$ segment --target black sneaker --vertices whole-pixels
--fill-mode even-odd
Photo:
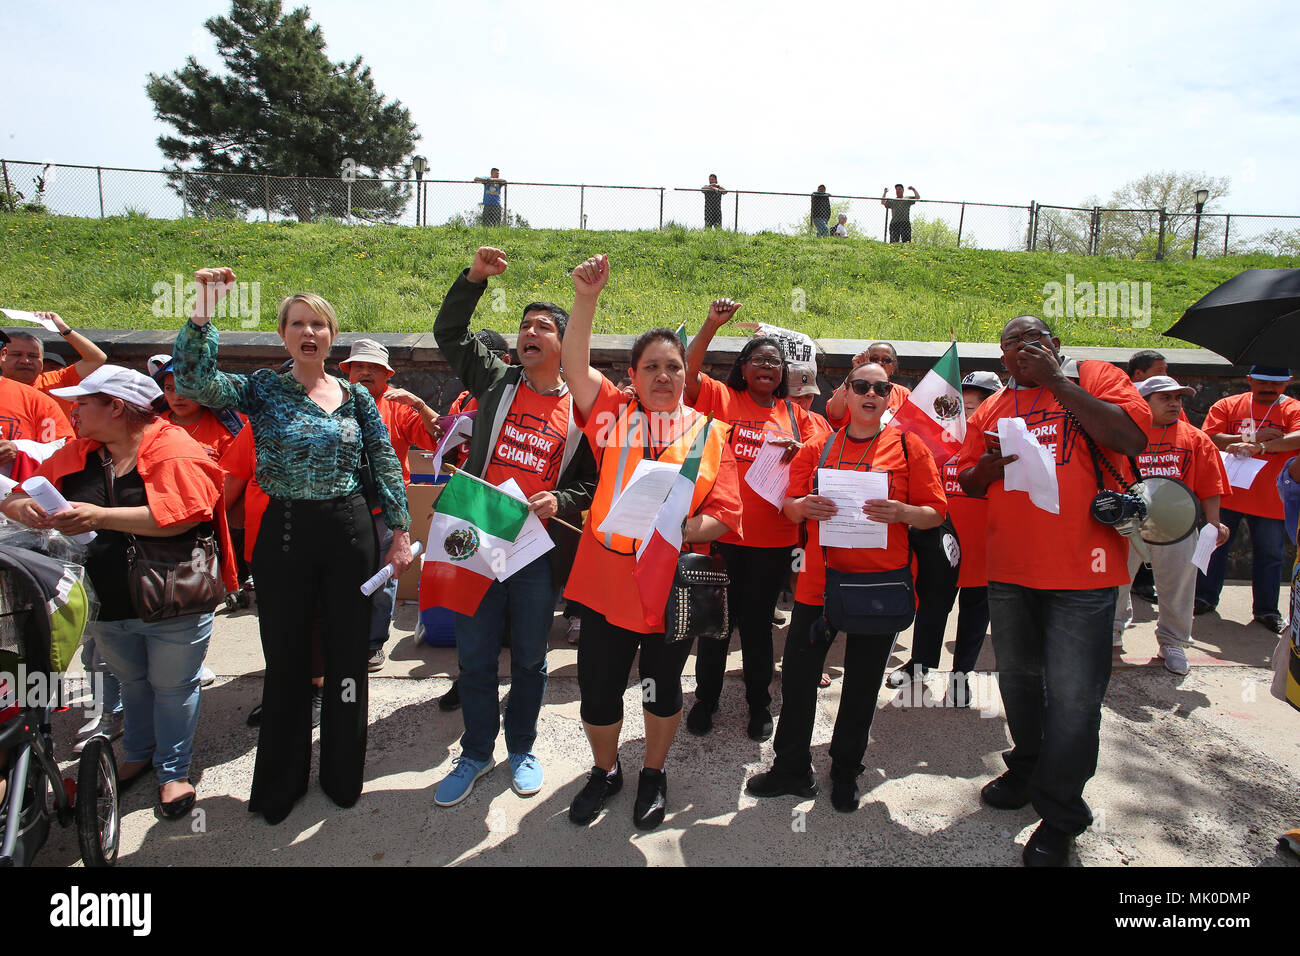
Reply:
[[[1281,634],[1286,630],[1285,624],[1280,614],[1267,614],[1254,616],[1253,620],[1262,625],[1274,633]]]
[[[762,742],[767,740],[772,736],[774,727],[770,711],[766,708],[759,710],[751,710],[747,728],[747,734],[753,741]]]
[[[263,708],[261,702],[251,710],[247,716],[246,721],[247,726],[252,727],[256,727],[260,726]]]
[[[459,680],[454,680],[449,691],[440,698],[438,705],[440,710],[444,712],[450,712],[459,709],[461,705],[459,690]]]
[[[970,708],[972,701],[972,675],[967,672],[953,671],[950,678],[946,703],[950,702],[954,708]]]
[[[655,829],[662,822],[665,816],[667,791],[665,771],[643,768],[639,776],[637,797],[634,804],[633,821],[637,828],[645,830]]]
[[[1205,600],[1198,598],[1194,600],[1193,614],[1198,616],[1216,611],[1216,606]]]
[[[1158,605],[1158,597],[1156,589],[1153,585],[1135,585],[1131,587],[1131,594],[1153,605]]]
[[[820,790],[811,770],[801,776],[778,773],[774,770],[752,776],[746,783],[745,792],[753,796],[763,798],[788,795],[809,798],[815,797]]]
[[[711,704],[697,699],[687,717],[686,724],[688,731],[698,736],[702,736],[710,732],[713,726],[712,715],[718,711],[719,706],[716,702]]]
[[[904,665],[889,675],[886,679],[887,686],[894,689],[901,688],[913,681],[921,681],[929,671],[929,666],[915,664],[910,658]]]
[[[1005,810],[1017,810],[1029,804],[1030,798],[1028,784],[1009,770],[984,786],[981,790],[981,799],[990,806]]]
[[[321,716],[323,701],[323,687],[313,685],[312,699],[311,703],[312,723],[313,728],[319,727],[321,720]]]
[[[376,672],[382,669],[386,662],[386,657],[384,649],[381,645],[380,647],[374,649],[368,661],[367,668],[368,672]]]
[[[1026,867],[1062,867],[1067,866],[1069,851],[1074,841],[1074,836],[1043,821],[1031,835],[1022,854],[1022,861]]]
[[[623,782],[620,761],[612,774],[597,766],[590,771],[588,782],[575,797],[569,809],[569,819],[576,825],[587,825],[594,819],[603,807],[606,800],[621,789]]]
[[[831,802],[835,810],[844,813],[851,813],[859,809],[860,803],[860,792],[854,777],[832,777],[832,784]]]

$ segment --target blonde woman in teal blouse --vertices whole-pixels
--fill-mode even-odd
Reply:
[[[308,788],[311,750],[310,639],[315,607],[322,605],[325,680],[321,720],[321,787],[338,806],[353,806],[361,792],[366,747],[370,598],[361,597],[359,586],[381,566],[377,542],[364,491],[371,482],[395,541],[385,558],[400,573],[410,564],[409,517],[400,467],[369,392],[325,373],[324,364],[339,326],[331,305],[313,292],[291,295],[278,306],[278,331],[293,360],[291,372],[232,375],[217,370],[218,333],[207,321],[220,298],[234,285],[232,270],[203,268],[194,275],[200,291],[193,316],[177,336],[173,366],[177,393],[211,407],[234,407],[249,417],[257,452],[257,480],[271,500],[263,518],[253,555],[262,645],[266,663],[262,718],[249,807],[272,824],[281,822]]]

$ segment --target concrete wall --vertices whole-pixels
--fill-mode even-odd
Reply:
[[[435,407],[444,411],[463,388],[438,349],[432,333],[374,334],[340,333],[330,356],[334,363],[347,357],[351,341],[363,337],[375,338],[389,349],[390,363],[397,372],[392,383],[421,396]],[[1213,402],[1245,390],[1245,368],[1232,365],[1218,355],[1203,349],[1162,349],[1173,375],[1180,383],[1197,386],[1198,392],[1186,405],[1191,422],[1200,425]],[[277,334],[267,332],[221,332],[222,369],[235,373],[280,365],[288,356]],[[80,330],[104,349],[114,363],[143,369],[149,355],[172,351],[175,333],[160,331],[112,330]],[[866,341],[826,339],[818,341],[822,368],[819,381],[826,396],[838,385],[851,367],[852,357],[866,347]],[[913,387],[948,347],[948,343],[896,341],[900,367],[895,381]],[[592,341],[593,364],[615,381],[625,375],[634,336],[594,335]],[[1006,376],[996,343],[958,343],[962,371],[987,370]],[[713,377],[724,378],[747,339],[721,336],[713,341],[705,367]],[[1111,361],[1123,367],[1134,350],[1090,347],[1071,348],[1066,341],[1062,349],[1073,358]],[[1234,546],[1228,576],[1249,579],[1250,560],[1247,533]],[[70,358],[73,353],[59,336],[36,329],[49,351]],[[1299,384],[1291,386],[1289,393],[1300,399]],[[1288,544],[1287,568],[1294,557],[1294,549]],[[506,339],[513,348],[514,336],[507,335]],[[813,405],[820,410],[824,398]]]

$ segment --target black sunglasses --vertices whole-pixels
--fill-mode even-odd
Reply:
[[[870,382],[864,379],[853,380],[848,383],[853,392],[858,395],[865,395],[872,391],[882,398],[888,397],[893,387],[892,383],[887,381],[881,382]]]

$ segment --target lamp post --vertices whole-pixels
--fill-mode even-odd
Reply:
[[[1202,211],[1209,197],[1209,190],[1203,188],[1196,190],[1195,197],[1195,212],[1196,216],[1194,238],[1193,253],[1192,257],[1194,261],[1198,256],[1199,239],[1199,235]]]
[[[412,161],[412,166],[417,178],[417,194],[416,225],[418,226],[423,224],[424,215],[422,213],[422,178],[428,167],[427,159],[420,155],[414,155]]]

